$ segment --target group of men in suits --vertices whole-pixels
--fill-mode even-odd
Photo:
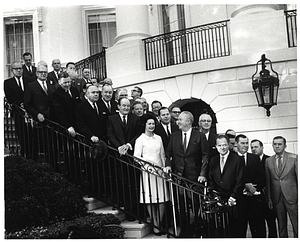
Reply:
[[[166,163],[165,172],[172,172],[195,182],[208,182],[234,208],[230,219],[233,237],[245,237],[248,223],[253,237],[266,237],[266,233],[263,214],[264,194],[267,196],[269,208],[275,208],[278,221],[280,237],[286,237],[286,211],[291,219],[295,236],[297,236],[297,155],[285,152],[286,142],[283,137],[274,137],[273,146],[276,155],[261,160],[259,156],[248,153],[249,141],[245,135],[238,135],[235,139],[237,152],[230,151],[229,147],[232,142],[225,136],[212,134],[210,131],[212,120],[210,115],[204,114],[199,117],[199,131],[192,128],[193,116],[190,112],[184,111],[179,114],[176,122],[172,122],[170,111],[158,101],[152,103],[155,118],[157,122],[155,133],[161,136],[166,154]],[[130,100],[126,97],[120,98],[117,103],[113,97],[113,89],[111,85],[104,84],[100,95],[98,87],[87,82],[80,82],[74,78],[75,63],[67,63],[66,72],[59,73],[60,65],[60,60],[53,60],[52,64],[54,71],[48,76],[48,67],[42,64],[34,68],[31,64],[32,54],[24,53],[25,66],[18,62],[11,64],[14,77],[4,81],[4,89],[8,102],[24,108],[38,123],[48,119],[53,120],[62,125],[71,136],[75,136],[77,132],[83,134],[91,144],[97,143],[101,140],[117,149],[120,156],[133,153],[135,139],[142,133],[141,127],[141,120],[130,112]],[[137,202],[136,193],[129,190],[124,190],[124,183],[116,185],[126,200],[124,206],[134,214],[133,200]],[[185,225],[185,219],[182,214],[182,236],[186,236]],[[125,166],[123,170],[134,176],[134,171]],[[126,189],[135,185],[126,180],[125,185]],[[35,158],[37,150],[32,153]],[[128,216],[129,220],[135,219]],[[272,221],[274,229],[274,217]],[[33,133],[38,133],[38,125],[37,130]],[[25,132],[21,129],[19,133]],[[181,200],[181,205],[185,203]],[[137,88],[137,92],[141,93]]]

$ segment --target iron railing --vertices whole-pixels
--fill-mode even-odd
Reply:
[[[226,56],[230,55],[229,40],[228,25],[229,19],[224,21],[222,21],[176,31],[143,39],[145,48],[146,66],[146,70],[149,70],[174,65],[189,62],[218,57]]]
[[[205,185],[189,181],[181,176],[173,173],[165,174],[162,169],[144,160],[128,155],[120,156],[117,150],[108,145],[108,156],[100,158],[95,153],[93,148],[82,135],[77,133],[74,138],[68,135],[65,128],[49,120],[42,123],[38,123],[30,118],[22,108],[5,103],[5,145],[13,154],[20,154],[27,158],[49,163],[54,169],[85,192],[114,207],[125,212],[127,216],[149,224],[153,227],[165,233],[170,237],[178,237],[183,227],[186,232],[184,237],[229,237],[229,211],[227,203]],[[154,220],[155,215],[159,217],[159,223]],[[161,195],[157,192],[160,188],[162,191]],[[159,203],[161,209],[156,211]]]
[[[106,61],[106,51],[104,47],[103,50],[99,53],[95,54],[77,62],[75,64],[77,71],[79,77],[82,77],[82,69],[85,68],[89,68],[91,71],[91,77],[95,77],[100,81],[104,80],[107,76]]]
[[[290,11],[285,11],[286,19],[287,33],[288,43],[288,47],[297,47],[297,10],[288,10]]]

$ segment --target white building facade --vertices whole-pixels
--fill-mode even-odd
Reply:
[[[12,61],[21,59],[21,53],[27,51],[33,53],[35,63],[43,59],[50,67],[52,59],[60,59],[62,63],[75,62],[87,57],[106,47],[106,60],[107,76],[112,79],[115,87],[126,87],[130,96],[130,90],[137,85],[143,89],[145,97],[150,104],[153,100],[160,100],[164,106],[169,106],[182,100],[187,105],[197,99],[213,111],[216,121],[216,129],[218,133],[223,133],[228,129],[234,129],[237,134],[243,133],[248,136],[249,140],[258,139],[265,143],[265,154],[274,154],[271,145],[273,137],[280,135],[287,139],[288,151],[298,153],[297,112],[297,46],[289,47],[288,30],[285,11],[295,9],[296,5],[264,4],[240,5],[188,5],[128,5],[106,6],[97,5],[79,6],[42,6],[24,9],[14,9],[4,12],[4,22],[5,78],[10,77],[9,66]],[[179,30],[200,26],[227,20],[229,54],[225,56],[186,62],[147,70],[146,65],[145,43],[144,39]],[[271,116],[267,118],[265,109],[257,106],[256,98],[252,88],[252,76],[255,71],[255,65],[263,54],[272,61],[274,70],[278,72],[280,83],[277,104],[271,108]],[[18,50],[22,41],[18,40],[21,31],[25,44]],[[32,27],[27,28],[29,22]]]

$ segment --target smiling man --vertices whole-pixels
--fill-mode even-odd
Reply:
[[[204,134],[200,133],[198,130],[192,129],[194,118],[191,112],[187,111],[183,111],[179,116],[178,121],[178,126],[180,130],[171,134],[169,143],[166,152],[166,166],[164,171],[168,173],[170,171],[178,175],[188,179],[194,182],[203,182],[207,181],[209,152],[208,143]],[[180,226],[181,230],[180,237],[183,237],[187,236],[189,227],[189,215],[184,212],[187,211],[186,205],[192,203],[187,196],[184,196],[183,189],[179,190],[180,212]],[[199,207],[198,201],[195,201],[194,206],[194,211],[198,211]],[[198,212],[195,212],[195,220],[197,220]]]

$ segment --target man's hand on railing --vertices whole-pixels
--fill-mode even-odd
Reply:
[[[90,138],[93,143],[95,143],[99,142],[99,138],[97,136],[93,136]]]
[[[165,173],[169,173],[173,171],[172,170],[170,166],[167,166],[163,168],[163,170]]]
[[[45,120],[44,115],[40,113],[38,113],[37,118],[39,122],[44,122]]]
[[[67,131],[70,136],[75,137],[76,133],[75,129],[71,126],[71,127],[68,128]]]
[[[229,197],[228,201],[228,205],[231,206],[232,206],[236,205],[236,199],[232,197]]]
[[[121,155],[125,155],[130,147],[129,146],[128,144],[124,144],[124,145],[118,147],[119,154]]]
[[[202,176],[199,176],[197,180],[198,180],[199,183],[205,182],[206,181],[206,177]]]

